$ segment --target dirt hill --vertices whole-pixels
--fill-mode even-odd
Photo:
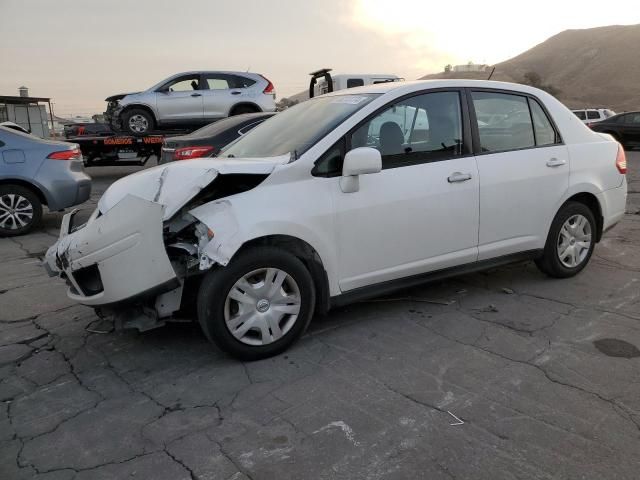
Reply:
[[[640,46],[640,25],[610,26],[579,30],[566,30],[525,52],[511,59],[496,65],[496,69],[492,79],[522,83],[526,72],[536,72],[540,77],[543,84],[552,86],[559,90],[558,98],[571,108],[589,107],[607,107],[619,111],[640,109],[640,66],[638,50]],[[487,73],[439,73],[422,77],[422,79],[449,78],[487,78]]]

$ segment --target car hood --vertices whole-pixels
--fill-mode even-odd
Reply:
[[[103,215],[129,194],[164,206],[163,220],[169,219],[190,200],[209,184],[220,174],[269,174],[279,165],[287,164],[290,160],[289,154],[277,157],[242,159],[216,158],[193,160],[185,160],[155,167],[121,178],[109,187],[98,202],[98,209]]]
[[[140,93],[142,92],[131,92],[129,93],[123,93],[110,96],[104,100],[108,102],[120,100],[126,96],[131,95],[135,95]]]

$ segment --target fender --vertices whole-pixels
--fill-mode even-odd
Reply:
[[[318,254],[326,271],[329,282],[331,295],[338,295],[340,291],[337,281],[337,270],[332,261],[333,257],[329,253],[329,249],[316,234],[303,225],[284,221],[267,221],[243,225],[239,219],[243,218],[236,214],[233,199],[225,198],[198,207],[188,212],[208,227],[208,232],[200,231],[199,246],[200,270],[207,270],[215,263],[226,266],[243,245],[253,240],[272,235],[274,232],[296,238],[310,245]]]

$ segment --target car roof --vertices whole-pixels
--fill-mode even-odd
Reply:
[[[223,74],[242,75],[246,75],[261,76],[261,75],[253,72],[243,71],[238,71],[216,70],[196,70],[192,71],[187,71],[174,74],[166,78],[171,78],[184,75],[201,74]]]
[[[338,90],[324,95],[328,96],[332,96],[362,94],[386,94],[392,92],[399,94],[410,93],[426,89],[447,88],[476,88],[505,89],[524,93],[539,94],[541,90],[526,85],[506,82],[479,80],[453,79],[441,79],[437,80],[425,80],[394,82],[389,82],[358,87],[344,90]]]

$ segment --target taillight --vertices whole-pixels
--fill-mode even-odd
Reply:
[[[178,148],[174,151],[173,156],[173,160],[184,160],[198,158],[209,156],[214,153],[216,147],[208,146],[196,146],[192,147],[188,147]]]
[[[274,94],[275,96],[275,88],[271,81],[265,77],[261,75],[260,75],[264,80],[268,82],[268,84],[266,88],[263,91],[264,94]]]
[[[616,166],[618,170],[621,174],[626,174],[627,170],[627,166],[626,155],[623,147],[619,143],[618,148],[618,150],[616,160]]]
[[[80,151],[78,147],[70,149],[61,151],[54,152],[47,156],[48,159],[59,160],[81,160],[82,156]]]

